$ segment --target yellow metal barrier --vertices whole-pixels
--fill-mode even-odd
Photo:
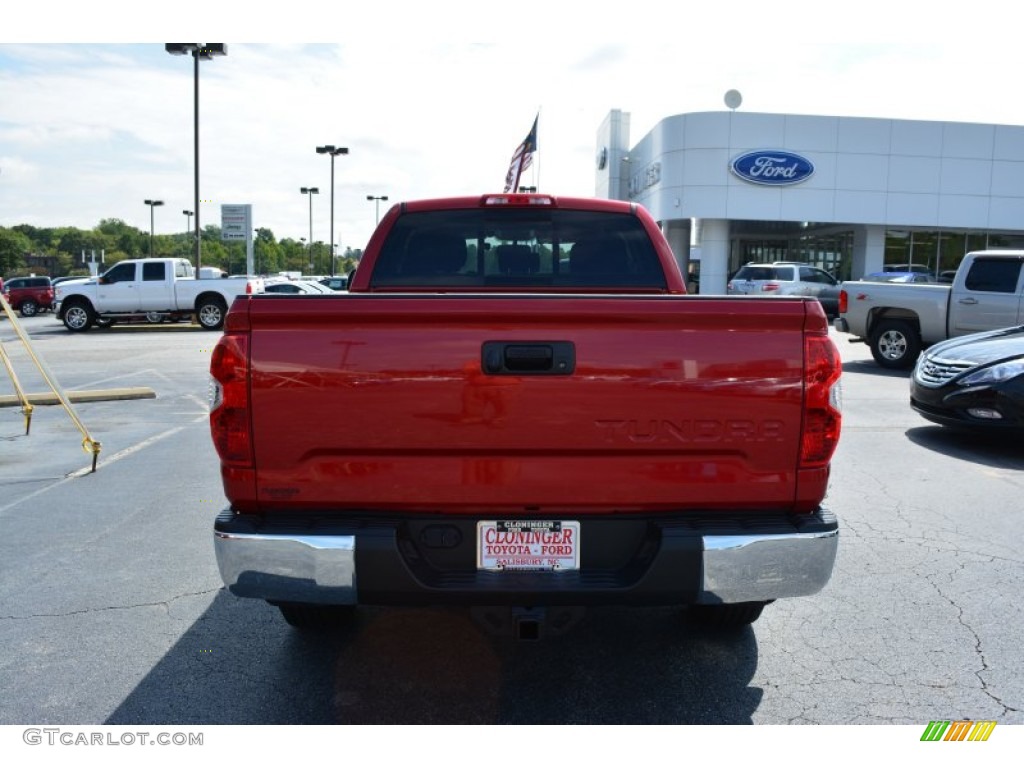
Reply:
[[[0,293],[0,307],[9,319],[16,334],[24,345],[28,355],[36,366],[47,385],[57,398],[83,436],[82,446],[84,451],[92,456],[92,471],[95,472],[98,458],[101,448],[101,443],[93,439],[72,405],[69,399],[45,363],[36,353],[32,346],[30,339],[23,329],[14,312],[4,297]],[[23,412],[26,417],[26,436],[29,432],[33,405],[21,387],[7,353],[0,343],[0,356],[12,380],[17,394],[23,405]]]
[[[22,413],[24,414],[26,423],[25,432],[26,436],[30,434],[31,420],[33,406],[21,386],[9,357],[1,341],[0,343],[0,358],[12,381],[16,395],[22,406]]]

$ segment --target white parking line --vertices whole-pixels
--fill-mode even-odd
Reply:
[[[97,472],[109,465],[138,452],[154,444],[183,431],[187,427],[183,426],[174,428],[145,439],[106,458],[100,457],[97,468]],[[0,507],[0,515],[11,509],[69,481],[92,474],[91,464],[73,472],[53,483],[37,490],[8,504]],[[207,414],[203,414],[192,421],[192,425],[207,419]]]

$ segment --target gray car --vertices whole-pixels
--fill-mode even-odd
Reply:
[[[780,296],[805,296],[817,298],[828,317],[838,316],[839,282],[826,271],[803,263],[793,262],[774,262],[772,263],[750,263],[740,268],[727,283],[727,293],[731,295]]]

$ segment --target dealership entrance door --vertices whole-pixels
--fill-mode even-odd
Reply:
[[[805,263],[825,270],[839,279],[850,279],[853,250],[853,225],[818,224],[802,222],[732,221],[731,226],[729,274],[733,273],[741,266],[750,262],[763,263],[778,261],[789,261]]]

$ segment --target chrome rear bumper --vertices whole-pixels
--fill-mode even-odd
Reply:
[[[554,574],[521,571],[502,580],[503,573],[466,574],[440,579],[424,579],[404,560],[395,533],[297,534],[215,530],[215,552],[222,579],[233,595],[276,601],[342,605],[363,602],[363,593],[388,594],[387,603],[412,603],[448,599],[471,604],[509,602],[514,594],[543,595],[565,605],[575,596],[588,603],[630,604],[739,603],[812,595],[821,590],[830,579],[838,549],[838,523],[830,513],[818,514],[811,531],[763,532],[716,533],[712,534],[661,532],[662,544],[641,575],[619,583],[606,577],[590,579],[585,572]],[[361,549],[365,549],[363,574],[359,567]],[[506,582],[514,580],[515,591]]]

